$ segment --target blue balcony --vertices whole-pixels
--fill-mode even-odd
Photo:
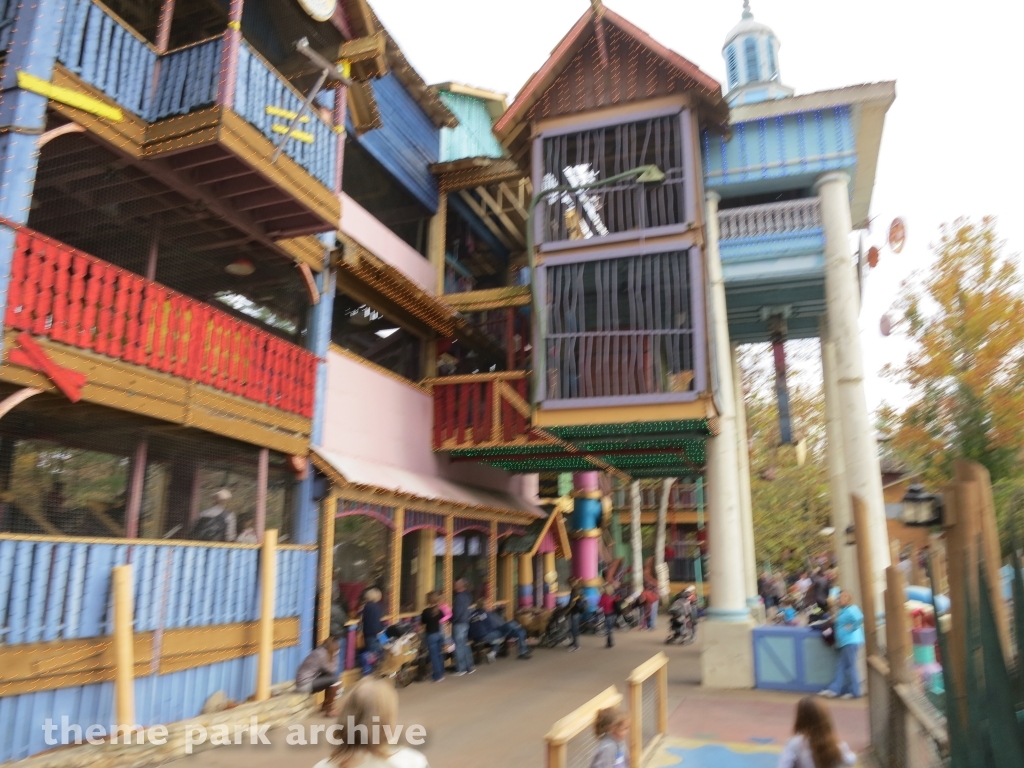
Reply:
[[[306,113],[286,140],[291,117],[301,109],[304,98],[272,65],[244,40],[237,46],[234,91],[222,87],[225,35],[214,37],[161,54],[134,30],[93,0],[69,0],[57,56],[58,64],[72,76],[66,84],[85,84],[124,111],[123,122],[133,126],[141,137],[135,151],[146,158],[168,157],[174,171],[214,166],[232,156],[254,174],[269,178],[295,205],[291,211],[254,176],[251,191],[264,194],[246,202],[245,213],[260,222],[261,210],[277,218],[267,220],[267,234],[277,239],[333,230],[337,225],[341,210],[334,193],[336,161],[343,135],[315,112]],[[198,178],[201,184],[241,178],[236,169],[226,169],[227,175]],[[272,163],[275,146],[284,139],[283,157]],[[54,105],[74,120],[80,116],[61,105]],[[235,181],[233,188],[247,191],[245,182]],[[88,126],[103,136],[104,125]]]

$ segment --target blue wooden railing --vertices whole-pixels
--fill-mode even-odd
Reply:
[[[303,100],[299,93],[278,74],[265,59],[244,42],[240,46],[234,110],[276,144],[281,137],[280,131],[287,130],[289,122],[287,118],[268,113],[268,108],[294,113],[300,110]],[[337,145],[336,137],[331,127],[314,114],[307,113],[308,120],[299,124],[296,129],[309,135],[311,141],[302,141],[293,137],[286,142],[284,152],[329,188],[333,188],[334,167]]]
[[[212,105],[216,102],[220,69],[220,60],[223,43],[222,37],[216,37],[168,53],[160,58],[159,80],[152,106],[146,117],[151,122],[170,117],[187,114],[191,111]]]
[[[137,115],[146,117],[152,100],[152,83],[157,54],[142,38],[103,8],[89,0],[68,0],[57,56],[58,61],[82,79],[116,101],[124,108]]]
[[[47,540],[0,538],[0,645],[9,646],[95,637],[111,634],[111,568],[129,562],[133,564],[135,633],[258,621],[259,551],[257,547],[220,547],[197,544],[174,544]],[[0,763],[33,755],[47,748],[43,725],[46,718],[68,716],[70,724],[110,726],[113,720],[113,683],[105,682],[0,697],[0,723],[21,723],[0,739]],[[245,701],[255,690],[255,656],[248,656],[177,672],[136,677],[137,720],[143,725],[173,722],[198,715],[208,697],[220,689],[235,701]],[[316,568],[316,551],[282,548],[278,553],[275,618],[301,617],[309,625],[312,617],[308,583]],[[301,635],[299,644],[274,651],[273,682],[292,680],[305,649]]]
[[[58,61],[86,82],[114,100],[123,108],[150,122],[185,114],[215,103],[219,81],[223,38],[217,37],[160,55],[140,36],[104,8],[90,0],[69,0],[58,52]],[[290,121],[281,114],[298,112],[304,99],[260,54],[243,41],[239,49],[234,111],[276,144]],[[337,138],[331,126],[311,112],[286,142],[284,152],[327,187],[333,188]],[[157,84],[153,87],[154,73],[159,61]]]

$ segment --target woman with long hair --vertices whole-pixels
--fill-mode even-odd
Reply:
[[[780,757],[778,768],[839,768],[856,764],[856,757],[844,742],[838,741],[829,712],[819,700],[808,695],[798,702],[793,736],[786,745]]]
[[[400,733],[397,729],[398,696],[392,684],[381,680],[368,679],[360,682],[342,699],[338,723],[341,727],[341,743],[335,750],[332,755],[316,764],[315,768],[429,768],[426,758],[419,752],[410,748],[400,748],[389,742],[388,733],[393,734],[391,741],[397,741]]]

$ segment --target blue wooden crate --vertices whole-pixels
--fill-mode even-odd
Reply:
[[[838,652],[822,640],[820,632],[807,627],[767,626],[753,629],[755,688],[801,692],[817,692],[828,686],[833,680]]]

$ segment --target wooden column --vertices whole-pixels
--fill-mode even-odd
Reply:
[[[452,601],[453,587],[453,549],[454,527],[454,517],[450,515],[445,515],[445,549],[443,571],[443,594],[446,602],[450,607]]]
[[[322,503],[321,512],[319,566],[319,580],[320,602],[318,616],[318,629],[316,641],[318,645],[324,642],[330,634],[331,613],[333,605],[334,537],[338,498],[333,486],[328,496]]]
[[[224,43],[222,49],[220,67],[220,76],[218,85],[217,104],[233,109],[237,76],[239,50],[242,44],[241,25],[243,6],[243,0],[230,0],[229,4],[227,29],[224,34]]]
[[[426,606],[426,595],[435,589],[435,557],[434,552],[435,530],[425,528],[418,531],[417,563],[417,594],[416,611],[422,611]]]
[[[262,542],[266,526],[266,508],[269,466],[269,449],[262,447],[258,456],[256,501],[255,518],[255,530],[258,542]]]
[[[446,266],[446,232],[447,210],[447,193],[443,192],[439,194],[437,210],[430,220],[428,236],[428,257],[435,270],[436,281],[435,286],[436,295],[442,295],[444,291],[444,282]]]
[[[151,239],[146,272],[146,279],[151,282],[155,282],[156,278],[159,255],[159,242],[160,238],[158,229],[154,229]]]
[[[193,472],[192,487],[190,499],[189,516],[189,527],[190,529],[197,519],[201,510],[201,465],[197,464]]]
[[[495,602],[500,598],[497,593],[498,581],[498,524],[496,520],[492,520],[490,524],[490,534],[488,540],[488,566],[487,577],[488,581],[487,598],[487,603],[489,608],[493,609]]]
[[[640,768],[643,750],[643,738],[642,719],[643,715],[642,696],[642,682],[627,681],[630,706],[630,714],[631,720],[629,734],[631,768]]]
[[[388,597],[388,606],[392,622],[397,622],[400,609],[402,563],[403,557],[403,541],[405,508],[400,507],[395,509],[394,516],[394,522],[395,526],[392,533],[390,568],[390,589]]]
[[[112,584],[114,619],[115,679],[115,714],[117,731],[128,733],[135,723],[134,670],[133,583],[132,585],[132,565],[123,565],[112,568]]]
[[[513,587],[513,577],[515,565],[513,556],[508,554],[499,556],[499,567],[503,575],[504,589],[500,595],[499,593],[498,599],[507,603],[512,610],[506,615],[511,617],[514,613],[517,601],[516,591]]]
[[[345,139],[347,108],[347,87],[339,84],[334,90],[334,107],[332,113],[333,128],[337,136],[337,143],[334,173],[334,191],[340,198],[343,184],[343,172],[345,149]]]
[[[517,601],[516,608],[522,607],[525,608],[530,607],[534,604],[535,598],[532,592],[534,588],[534,579],[533,558],[531,554],[527,553],[520,555],[518,564],[519,570],[519,595],[517,595]],[[525,595],[524,587],[529,586],[530,592],[528,602],[523,599]]]
[[[278,532],[275,528],[266,531],[262,542],[261,557],[261,608],[258,629],[257,679],[255,701],[269,700],[272,675],[274,615],[275,608],[277,563],[276,556]]]
[[[657,673],[658,695],[657,709],[658,711],[658,734],[663,735],[667,734],[668,728],[668,683],[667,660],[659,669]]]
[[[861,588],[862,609],[866,642],[865,648],[868,655],[878,653],[875,596],[871,566],[872,560],[872,542],[868,525],[868,508],[864,501],[855,494],[851,494],[851,503],[854,522],[859,575]]]
[[[145,480],[148,446],[147,438],[142,438],[137,442],[131,465],[131,476],[129,482],[129,490],[125,516],[126,538],[132,539],[138,537],[139,523]]]

